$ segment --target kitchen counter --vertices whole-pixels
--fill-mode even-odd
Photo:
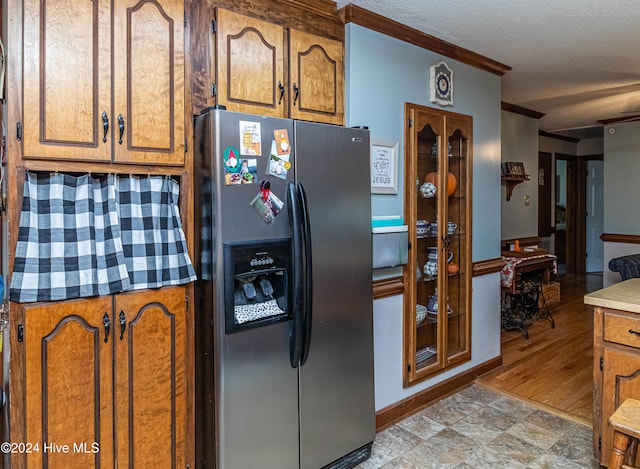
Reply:
[[[584,296],[584,303],[593,306],[599,306],[604,308],[620,310],[636,313],[640,313],[640,278],[633,278],[590,293]]]

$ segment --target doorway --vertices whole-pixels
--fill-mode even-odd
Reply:
[[[603,228],[603,160],[602,155],[577,156],[561,154],[556,154],[554,203],[555,217],[555,253],[558,257],[558,273],[584,274],[588,272],[601,272],[603,260],[601,235]]]

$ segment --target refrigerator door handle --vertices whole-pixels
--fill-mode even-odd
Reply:
[[[300,200],[297,185],[293,182],[289,182],[287,189],[288,215],[292,230],[293,269],[292,304],[292,312],[293,322],[292,331],[290,337],[290,363],[292,368],[297,368],[302,354],[303,326],[304,277],[303,264],[303,236],[300,208]]]
[[[298,191],[299,195],[304,246],[303,266],[304,272],[304,278],[303,287],[304,291],[303,310],[303,329],[302,354],[300,364],[302,367],[306,362],[309,354],[310,348],[312,329],[312,302],[313,298],[312,279],[312,247],[310,223],[306,193],[302,184],[298,182]]]

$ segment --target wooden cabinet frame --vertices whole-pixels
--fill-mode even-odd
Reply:
[[[471,291],[472,283],[471,238],[472,117],[409,103],[405,103],[405,220],[409,227],[409,256],[403,275],[405,284],[403,338],[404,345],[403,362],[403,385],[407,387],[471,359]],[[437,302],[431,306],[435,309],[418,323],[417,309],[428,305],[427,300],[437,292]],[[432,224],[437,220],[437,228],[419,236],[417,230],[418,219],[425,219]],[[426,251],[437,252],[437,260],[432,260],[429,273],[425,267],[429,260]],[[420,192],[423,184],[435,185],[435,196],[429,191]],[[454,222],[456,226],[452,233],[448,228],[448,222]],[[452,266],[449,260],[450,256],[456,265]]]

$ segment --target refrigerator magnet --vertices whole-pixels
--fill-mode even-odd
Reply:
[[[230,146],[225,149],[223,154],[224,162],[224,175],[226,185],[230,185],[256,183],[257,179],[257,159],[243,159],[239,158],[237,148]]]
[[[250,203],[250,204],[262,219],[265,223],[269,224],[273,222],[282,209],[284,205],[281,199],[271,192],[269,188],[266,186],[264,180],[261,184],[261,190]]]
[[[239,121],[240,133],[240,141],[241,143],[240,154],[244,156],[261,156],[261,124],[257,122],[243,121]]]
[[[287,129],[278,129],[274,131],[274,137],[277,144],[277,155],[280,156],[287,154],[290,154],[291,151]]]
[[[290,154],[285,154],[279,155],[276,149],[277,145],[275,140],[272,140],[272,146],[270,156],[269,164],[267,168],[267,172],[269,175],[277,177],[283,179],[287,179],[287,173],[291,166],[290,159]]]

